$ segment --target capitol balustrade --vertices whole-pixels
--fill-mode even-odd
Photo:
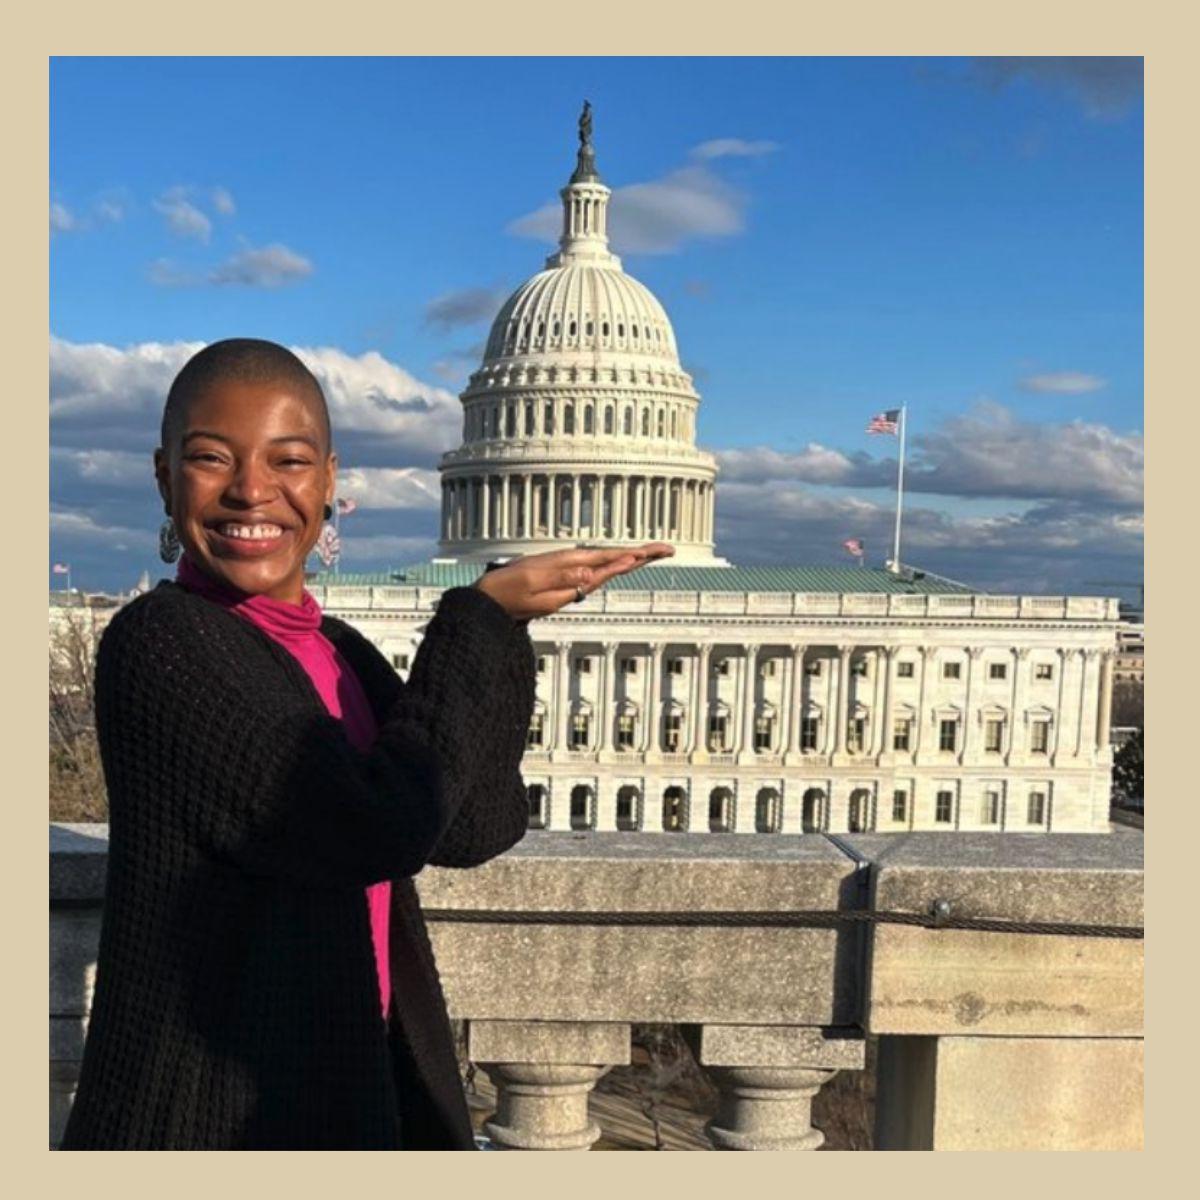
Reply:
[[[704,1130],[714,1150],[817,1149],[824,1137],[811,1123],[812,1098],[837,1072],[863,1070],[867,1037],[877,1038],[874,1134],[875,1149],[1140,1149],[1142,1145],[1142,834],[1121,828],[1104,836],[1062,834],[1016,839],[987,834],[714,839],[685,833],[669,840],[634,834],[532,832],[508,852],[469,872],[427,867],[417,877],[451,1017],[465,1026],[467,1057],[496,1084],[496,1108],[483,1127],[495,1149],[588,1150],[602,1133],[588,1110],[592,1088],[611,1066],[631,1063],[631,1026],[646,1023],[677,1025],[721,1097]],[[106,826],[50,825],[50,1143],[56,1145],[71,1101],[91,998],[107,848]]]
[[[858,617],[1036,619],[1051,621],[1107,622],[1117,620],[1119,601],[1113,598],[1077,596],[1008,596],[961,594],[742,592],[615,587],[609,586],[590,593],[582,602],[570,606],[558,620],[603,614],[637,615],[678,614],[705,616],[747,616]],[[433,613],[444,588],[395,585],[314,585],[308,588],[323,607],[342,612]],[[556,616],[532,623],[531,632],[555,624]],[[748,630],[727,630],[730,640],[752,633]],[[845,630],[848,639],[868,636],[866,631]],[[666,567],[648,566],[640,573],[643,577]]]

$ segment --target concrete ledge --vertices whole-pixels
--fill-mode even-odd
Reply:
[[[628,1065],[631,1061],[631,1026],[627,1023],[495,1021],[471,1020],[467,1026],[468,1056],[473,1062],[496,1063]]]
[[[57,901],[88,901],[103,902],[108,849],[108,824],[80,823],[50,823],[49,899],[52,905]]]
[[[707,1024],[686,1031],[685,1035],[699,1064],[707,1066],[755,1066],[861,1070],[865,1063],[865,1039],[856,1029]]]

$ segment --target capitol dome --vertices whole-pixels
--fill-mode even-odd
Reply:
[[[492,325],[481,361],[460,397],[464,412],[462,446],[442,457],[442,555],[471,559],[538,552],[564,545],[617,545],[659,540],[674,544],[673,565],[729,565],[712,553],[715,458],[695,446],[695,421],[700,399],[680,362],[673,327],[662,305],[646,286],[627,274],[607,243],[607,206],[611,193],[596,171],[589,108],[585,106],[575,171],[562,191],[563,223],[558,250],[504,302]]]

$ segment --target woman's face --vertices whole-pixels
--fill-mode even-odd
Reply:
[[[299,604],[302,598],[305,561],[322,527],[324,506],[333,501],[337,460],[329,447],[317,399],[288,382],[248,383],[230,381],[218,384],[193,399],[177,425],[173,445],[155,450],[155,472],[159,487],[188,558],[211,577],[245,591]]]

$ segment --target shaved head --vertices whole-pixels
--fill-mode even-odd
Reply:
[[[186,413],[192,400],[226,382],[257,384],[278,383],[286,385],[301,396],[310,399],[319,416],[319,423],[324,433],[327,452],[332,449],[331,427],[325,395],[317,379],[299,357],[285,347],[271,341],[247,338],[233,338],[215,342],[202,349],[188,360],[172,382],[162,416],[161,446],[169,453],[181,433]]]

